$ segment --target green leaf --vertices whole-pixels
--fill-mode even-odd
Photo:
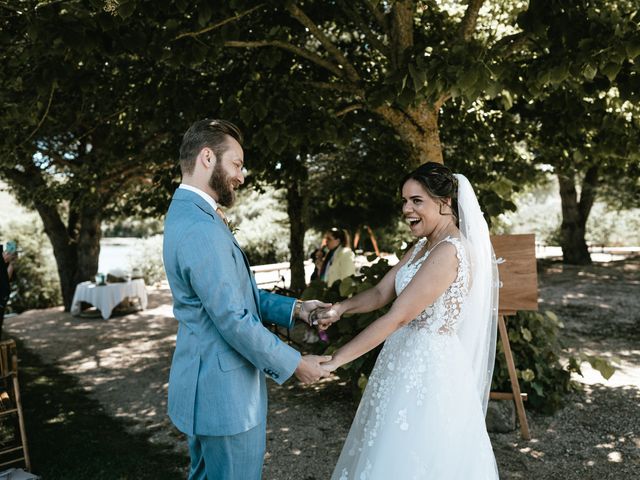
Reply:
[[[628,56],[631,59],[635,59],[639,54],[640,56],[640,39],[636,39],[629,41],[625,46],[626,52]]]
[[[473,88],[476,83],[478,79],[478,71],[475,67],[464,72],[458,83],[463,91],[467,92]]]
[[[564,64],[552,68],[549,73],[550,74],[550,78],[553,83],[560,83],[566,79],[569,75],[569,70],[568,65]]]
[[[135,9],[135,3],[132,1],[124,1],[118,5],[118,15],[123,19],[125,19],[129,17],[134,13]]]
[[[212,15],[212,11],[209,2],[204,2],[199,5],[198,10],[198,21],[199,25],[204,27],[209,21]]]
[[[587,356],[588,360],[591,365],[595,370],[599,371],[602,376],[607,380],[615,373],[615,369],[611,363],[606,359],[602,357],[596,356]]]
[[[510,92],[506,90],[502,90],[501,95],[501,101],[505,110],[508,110],[512,108],[513,104],[513,100],[512,96]]]
[[[354,291],[356,288],[356,286],[352,278],[353,277],[348,277],[340,282],[339,287],[339,291],[341,296],[343,297],[347,297],[351,295]]]
[[[357,382],[358,386],[362,392],[364,392],[364,388],[365,389],[368,382],[368,378],[366,375],[362,374],[361,374]]]
[[[593,80],[593,79],[597,73],[597,67],[591,64],[587,64],[583,67],[582,72],[583,76],[588,80]]]
[[[486,89],[486,93],[489,97],[490,98],[494,98],[501,92],[502,88],[503,88],[501,83],[499,82],[491,82]]]
[[[535,374],[531,369],[527,369],[523,371],[522,370],[521,375],[522,379],[528,382],[530,382],[535,379]]]
[[[548,318],[552,320],[554,323],[559,324],[559,319],[555,313],[551,311],[546,311],[545,314]]]
[[[544,395],[544,391],[543,387],[540,383],[536,382],[532,382],[534,383],[531,383],[531,386],[538,396],[543,397]]]
[[[621,64],[620,64],[609,62],[601,69],[602,73],[612,82],[614,81],[618,74],[621,68]]]
[[[413,82],[414,91],[417,93],[426,85],[427,81],[426,72],[423,70],[418,68],[412,64],[409,64],[408,68]]]
[[[532,342],[531,341],[533,338],[532,334],[530,330],[524,327],[522,327],[521,330],[523,338],[528,342]]]

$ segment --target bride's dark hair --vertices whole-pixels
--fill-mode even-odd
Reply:
[[[416,169],[405,176],[400,183],[400,193],[407,180],[414,180],[420,183],[431,197],[435,199],[441,199],[441,208],[447,198],[451,200],[451,208],[457,225],[459,220],[458,199],[458,183],[453,173],[449,168],[442,164],[434,162],[428,162],[421,165]],[[447,215],[442,210],[440,207],[440,215]]]

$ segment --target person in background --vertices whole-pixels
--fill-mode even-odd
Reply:
[[[318,278],[321,270],[324,259],[324,253],[322,248],[315,248],[311,254],[309,258],[313,262],[314,266],[314,270],[311,275],[310,280],[312,281]]]
[[[316,270],[320,270],[317,276],[312,275],[312,280],[317,277],[324,281],[329,286],[333,285],[336,281],[341,280],[355,274],[355,264],[354,260],[355,256],[350,247],[349,236],[345,230],[334,227],[325,232],[323,239],[323,245],[328,251],[321,262],[318,261],[319,255],[315,258]],[[315,328],[308,327],[302,340],[307,343],[315,343],[319,340],[326,342],[328,341],[328,336],[326,332],[322,331],[318,332]],[[313,255],[317,255],[318,250],[315,250]],[[322,255],[322,249],[318,252]]]
[[[350,247],[349,238],[345,230],[334,227],[328,230],[325,234],[323,240],[328,249],[328,252],[325,257],[320,273],[320,278],[330,286],[337,281],[355,275],[355,256]]]

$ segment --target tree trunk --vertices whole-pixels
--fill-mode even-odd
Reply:
[[[52,245],[58,272],[65,311],[70,310],[76,285],[81,282],[93,279],[98,269],[101,233],[101,210],[97,208],[84,208],[79,217],[77,233],[77,239],[67,234],[76,230],[71,224],[66,229],[56,208],[41,204],[35,207],[43,222],[45,231]]]
[[[64,225],[56,208],[52,206],[41,204],[36,204],[36,208],[43,222],[45,232],[49,239],[52,245],[57,267],[64,307],[66,312],[70,310],[76,283],[75,273],[77,270],[77,257],[76,253],[77,249],[75,242],[68,234]]]
[[[597,167],[592,167],[587,172],[584,179],[579,200],[576,189],[574,173],[564,174],[558,172],[562,208],[561,243],[563,254],[563,263],[575,265],[588,265],[592,263],[585,237],[587,220],[595,199],[598,180],[598,172]]]
[[[294,179],[287,190],[287,208],[290,224],[290,262],[291,278],[290,289],[297,293],[302,292],[306,286],[304,266],[304,261],[306,256],[304,250],[304,239],[306,230],[305,211],[306,213],[305,202],[307,201],[306,196],[302,192],[302,180]]]
[[[385,105],[378,107],[375,111],[395,129],[398,134],[410,148],[409,168],[415,168],[428,161],[443,163],[442,146],[440,140],[438,121],[439,110],[424,100],[419,104],[404,110],[397,107]]]
[[[100,250],[101,230],[101,210],[97,208],[84,207],[80,217],[77,247],[77,270],[75,276],[76,284],[83,281],[93,279],[98,270]]]

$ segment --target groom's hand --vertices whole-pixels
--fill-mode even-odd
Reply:
[[[337,304],[328,308],[321,308],[314,312],[312,317],[314,325],[317,325],[320,331],[326,330],[329,326],[341,319],[341,315],[337,308],[336,309]]]
[[[304,355],[301,359],[294,373],[297,378],[303,383],[312,383],[322,378],[327,377],[331,374],[327,369],[323,368],[322,364],[331,360],[332,356]]]
[[[327,303],[317,300],[309,300],[307,301],[301,301],[301,307],[298,314],[298,318],[306,323],[310,325],[314,325],[310,316],[311,312],[317,309],[322,309],[329,308],[333,305],[331,303]]]

